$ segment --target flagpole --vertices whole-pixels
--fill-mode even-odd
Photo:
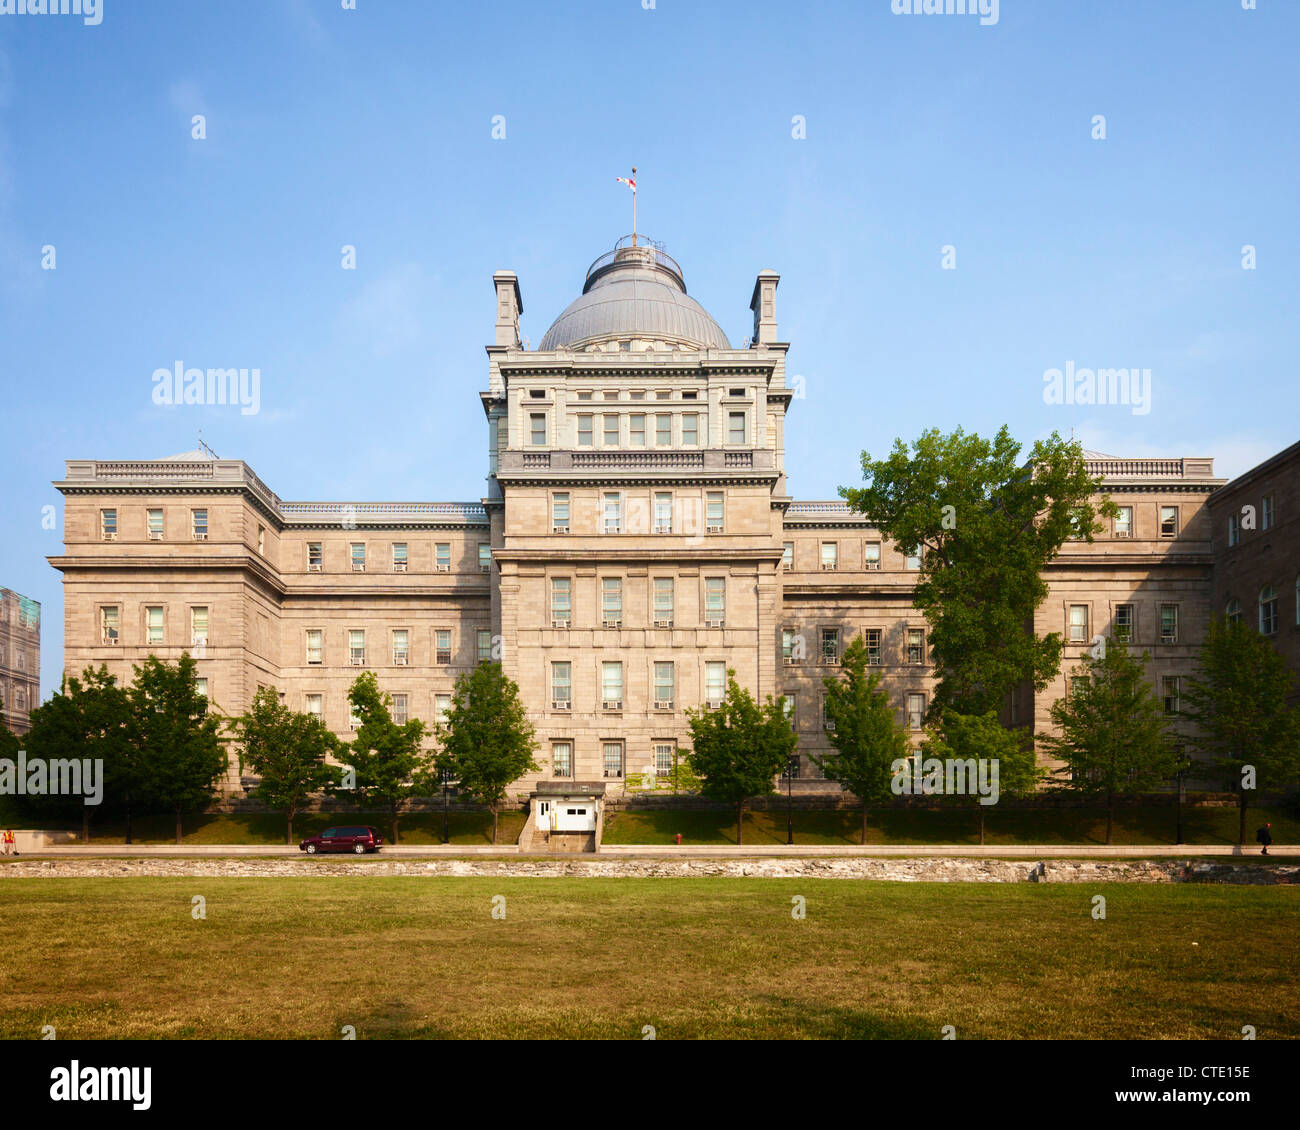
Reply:
[[[634,183],[633,188],[633,248],[636,248],[636,201],[637,195]],[[635,183],[636,167],[632,166],[632,178]]]

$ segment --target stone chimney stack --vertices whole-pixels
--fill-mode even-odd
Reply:
[[[496,345],[517,348],[521,347],[521,339],[519,331],[519,320],[523,311],[521,295],[516,274],[512,271],[498,271],[493,276],[497,296]]]
[[[775,295],[780,276],[775,271],[763,270],[757,276],[750,305],[754,315],[752,343],[755,347],[777,342],[777,324],[775,314]]]

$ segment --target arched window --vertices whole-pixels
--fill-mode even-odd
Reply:
[[[1259,596],[1259,630],[1261,634],[1270,635],[1275,634],[1278,626],[1277,617],[1277,595],[1276,588],[1270,583],[1261,588]]]
[[[1230,621],[1240,621],[1242,617],[1242,613],[1240,600],[1234,597],[1229,599],[1226,603],[1225,610],[1226,618]]]

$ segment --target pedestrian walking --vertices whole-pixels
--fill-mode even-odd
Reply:
[[[1262,845],[1261,855],[1268,855],[1268,847],[1272,844],[1271,823],[1266,823],[1256,831],[1256,841]]]
[[[3,851],[6,856],[16,853],[16,838],[13,831],[6,829],[1,837],[3,844]]]

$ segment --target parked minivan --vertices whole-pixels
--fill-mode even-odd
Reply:
[[[300,843],[300,850],[310,854],[321,852],[353,852],[358,855],[380,850],[383,841],[377,830],[371,826],[340,826],[328,828],[319,835],[303,839]]]

